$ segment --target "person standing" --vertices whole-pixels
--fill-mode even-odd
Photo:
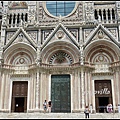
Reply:
[[[113,112],[112,108],[112,104],[109,105],[110,113],[112,113]]]
[[[89,113],[90,111],[88,106],[86,106],[85,109],[84,114],[85,112],[85,118],[89,118]]]
[[[48,102],[48,110],[50,114],[51,111],[52,103],[50,99]]]
[[[118,104],[118,113],[120,113],[120,104]]]
[[[92,104],[90,104],[90,113],[92,113]]]
[[[46,99],[43,103],[44,111],[45,114],[47,110],[47,101]]]
[[[108,104],[107,107],[107,109],[108,113],[112,113],[113,112],[112,108],[112,104]]]

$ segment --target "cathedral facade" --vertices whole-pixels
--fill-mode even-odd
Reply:
[[[110,102],[113,106],[113,111],[117,112],[117,107],[120,102],[120,21],[120,1],[22,1],[2,1],[0,7],[1,20],[0,55],[0,112],[43,112],[43,100],[52,101],[52,112],[83,112],[85,107],[92,105],[93,113],[102,113],[106,112],[106,107]]]

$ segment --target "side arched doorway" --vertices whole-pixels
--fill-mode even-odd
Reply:
[[[28,86],[28,82],[26,81],[13,81],[13,83],[12,87],[13,85],[12,90],[12,99],[11,108],[11,112],[27,112],[27,96]]]
[[[95,98],[96,108],[96,112],[103,113],[107,112],[106,109],[107,105],[111,103],[112,104],[113,104],[112,97],[112,93],[111,80],[95,80]]]

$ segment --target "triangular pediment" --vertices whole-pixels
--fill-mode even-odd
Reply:
[[[5,45],[4,49],[7,49],[11,44],[20,43],[30,44],[31,45],[35,48],[36,48],[36,44],[35,44],[34,40],[31,39],[31,38],[23,28],[19,28],[12,36],[9,40],[9,42]]]
[[[71,33],[67,28],[66,30],[66,28],[63,24],[59,23],[49,35],[46,39],[44,43],[43,44],[42,48],[51,43],[59,41],[65,41],[73,44],[78,47],[79,45],[79,44],[76,39]]]
[[[118,41],[117,43],[116,37],[110,32],[111,31],[106,28],[101,24],[100,24],[93,30],[92,30],[88,36],[85,41],[86,41],[85,44],[86,47],[90,42],[97,40],[97,41],[102,40],[109,40],[114,43],[118,45],[119,47]]]

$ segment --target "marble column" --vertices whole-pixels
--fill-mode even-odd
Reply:
[[[4,91],[5,87],[4,89],[5,83],[5,76],[6,75],[2,74],[2,78],[1,87],[1,94],[0,99],[1,103],[0,101],[1,107],[2,110],[4,106],[3,107],[4,101]]]
[[[81,107],[80,106],[81,99],[80,94],[80,74],[78,70],[78,109],[80,110]]]
[[[92,84],[91,88],[92,86],[92,102],[93,108],[93,112],[96,112],[95,103],[95,93],[94,95],[95,87],[95,83],[94,85],[95,81],[91,79]]]
[[[88,105],[89,102],[88,101],[89,92],[88,89],[88,83],[87,72],[85,72],[85,84],[84,82],[85,86],[85,92],[84,90],[85,98],[85,105]]]
[[[82,67],[81,70],[81,96],[82,108],[83,112],[85,108],[85,106],[84,93],[84,71]]]
[[[113,108],[116,104],[116,100],[115,102],[116,99],[115,92],[115,85],[114,84],[115,76],[114,79],[111,80],[112,89],[112,93],[113,103]]]
[[[39,109],[39,70],[38,68],[36,75],[36,109]]]
[[[118,41],[120,41],[120,23],[118,23],[118,36],[119,34],[118,38],[119,36]]]

